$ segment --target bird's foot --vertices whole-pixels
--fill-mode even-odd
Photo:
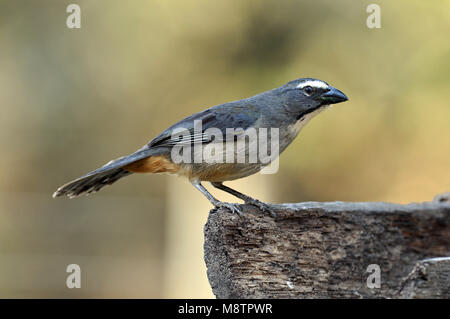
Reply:
[[[244,215],[240,207],[239,208],[239,204],[235,203],[222,202],[218,201],[219,202],[214,203],[215,208],[224,208],[228,209],[233,213],[235,213],[242,217]]]
[[[277,215],[272,209],[269,205],[256,199],[252,198],[249,197],[246,201],[245,199],[245,203],[248,204],[252,205],[258,208],[264,213],[267,213],[276,220],[278,216]]]

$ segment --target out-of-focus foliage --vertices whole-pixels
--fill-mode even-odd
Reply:
[[[332,200],[409,202],[430,200],[435,194],[450,190],[450,40],[450,1],[380,1],[382,29],[368,29],[366,7],[371,1],[174,1],[115,0],[75,1],[81,6],[82,28],[72,31],[65,26],[67,1],[8,1],[0,2],[0,205],[0,297],[170,297],[165,294],[165,231],[170,225],[165,214],[167,176],[133,176],[91,197],[74,200],[52,200],[50,196],[57,186],[103,164],[111,159],[134,151],[175,121],[209,106],[250,96],[304,76],[320,78],[344,91],[351,99],[314,119],[281,157],[279,174],[268,177],[278,201]],[[89,278],[80,291],[65,288],[65,265],[79,262]],[[210,296],[210,292],[192,288],[192,296]],[[198,194],[176,194],[180,202]]]

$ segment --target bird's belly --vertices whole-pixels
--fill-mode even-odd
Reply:
[[[261,170],[263,166],[259,164],[245,163],[195,163],[189,164],[189,168],[187,171],[190,173],[188,177],[191,180],[203,181],[218,182],[233,180],[245,177],[256,173]]]
[[[267,152],[260,152],[257,143],[254,139],[242,143],[236,142],[220,142],[207,144],[193,152],[195,158],[201,158],[202,160],[198,162],[194,161],[182,165],[189,174],[189,179],[203,181],[220,182],[242,178],[257,173],[265,166],[271,163],[267,156]],[[269,150],[272,151],[271,145],[268,145]]]

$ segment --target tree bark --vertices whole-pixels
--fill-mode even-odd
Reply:
[[[434,263],[426,262],[429,276],[433,281],[437,278],[447,278],[447,290],[436,284],[435,293],[417,292],[427,286],[411,273],[417,262],[426,258],[450,256],[450,202],[438,200],[429,203],[403,205],[383,203],[347,203],[339,202],[321,203],[313,202],[270,206],[278,215],[277,221],[250,205],[240,205],[245,215],[241,217],[226,210],[212,210],[205,226],[205,259],[208,277],[214,293],[219,298],[387,298],[438,297],[449,298],[448,281],[448,265],[439,269]],[[373,286],[377,265],[380,271],[380,288]]]
[[[446,257],[442,258],[434,258],[418,261],[412,271],[404,281],[400,293],[400,298],[413,299],[445,298],[446,299],[450,298],[450,257]]]

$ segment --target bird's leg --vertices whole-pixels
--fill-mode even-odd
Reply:
[[[192,182],[192,185],[200,191],[216,208],[226,208],[230,210],[234,213],[236,213],[241,216],[243,216],[243,213],[238,204],[234,203],[221,202],[208,192],[206,188],[199,182]]]
[[[224,191],[242,200],[247,204],[249,204],[257,207],[263,211],[269,213],[272,217],[277,218],[277,215],[267,204],[260,201],[233,189],[222,184],[224,183],[221,182],[211,182],[212,185],[216,188]]]

